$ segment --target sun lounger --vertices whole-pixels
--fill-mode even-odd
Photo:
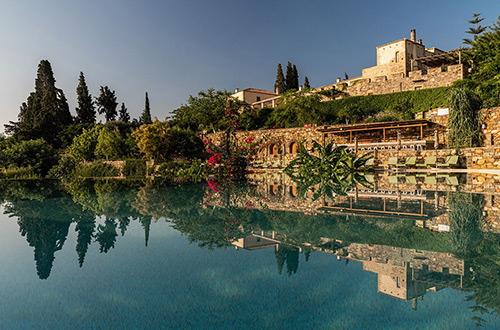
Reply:
[[[440,167],[453,167],[458,165],[458,161],[459,159],[458,155],[449,155],[448,157],[447,155],[445,162],[440,164],[438,162],[437,166]]]
[[[398,163],[395,165],[398,167],[410,167],[415,165],[416,163],[416,156],[409,156],[411,157],[407,157],[405,163],[400,164]]]
[[[397,157],[389,157],[388,161],[386,165],[387,168],[389,168],[397,165],[397,161],[398,161]]]
[[[435,166],[436,164],[436,156],[428,156],[427,158],[426,156],[425,162],[422,164],[416,164],[417,167],[422,167]]]
[[[409,184],[415,185],[417,184],[416,177],[414,176],[406,176],[405,179],[406,179],[406,183]]]
[[[435,176],[431,175],[432,176],[426,176],[425,179],[425,183],[429,185],[435,185],[437,184],[437,180]]]

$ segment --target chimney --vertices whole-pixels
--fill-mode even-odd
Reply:
[[[299,91],[302,91],[303,87],[301,84],[299,87]]]
[[[238,93],[239,92],[239,88],[236,88],[235,91],[235,93]]]
[[[422,44],[422,39],[418,39],[417,43],[420,44]]]
[[[337,83],[341,82],[341,78],[339,76],[336,81]]]
[[[416,30],[414,29],[412,29],[410,35],[410,37],[411,41],[416,42]]]

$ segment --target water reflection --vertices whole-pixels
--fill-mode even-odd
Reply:
[[[478,192],[474,178],[458,177],[454,180],[439,178],[431,182],[426,176],[416,180],[398,177],[396,181],[388,176],[368,177],[373,186],[351,185],[340,194],[317,195],[318,187],[299,187],[282,175],[262,176],[251,185],[227,185],[214,190],[205,185],[193,185],[178,187],[162,187],[151,182],[133,181],[79,181],[63,186],[54,181],[1,182],[0,199],[4,206],[4,212],[17,221],[20,233],[33,248],[36,270],[40,279],[48,279],[57,251],[62,249],[68,236],[70,225],[74,223],[77,236],[75,249],[80,267],[84,267],[86,255],[91,244],[98,244],[100,253],[107,253],[115,247],[133,220],[139,222],[144,230],[144,245],[148,245],[152,224],[162,218],[177,230],[186,235],[189,241],[207,249],[230,247],[252,251],[262,249],[274,249],[277,273],[282,276],[293,278],[307,264],[299,264],[299,255],[304,253],[306,262],[313,253],[329,253],[341,262],[362,262],[363,270],[377,274],[377,292],[410,302],[415,310],[427,292],[436,292],[448,287],[468,293],[468,299],[475,302],[473,308],[477,322],[482,322],[481,314],[488,312],[496,314],[500,311],[500,240],[498,220],[498,195],[493,192]],[[460,182],[459,187],[448,183]]]

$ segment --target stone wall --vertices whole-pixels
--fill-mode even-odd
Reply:
[[[454,82],[464,78],[464,71],[462,63],[445,67],[429,68],[426,73],[421,70],[409,72],[407,77],[403,72],[393,74],[389,76],[380,76],[372,78],[354,79],[351,81],[345,81],[326,86],[321,87],[320,90],[327,90],[335,87],[351,96],[363,96],[375,94],[386,94],[398,92],[449,86]]]

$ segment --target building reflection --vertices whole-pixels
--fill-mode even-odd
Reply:
[[[335,255],[337,260],[355,261],[363,263],[363,270],[377,274],[378,292],[405,301],[412,301],[412,308],[417,310],[417,301],[422,299],[427,292],[436,292],[445,288],[461,289],[464,277],[470,274],[465,261],[447,253],[388,246],[344,242],[325,238],[321,244],[315,245],[305,243],[301,244],[311,250]],[[275,232],[261,232],[253,233],[232,243],[236,249],[244,249],[250,251],[270,248],[274,249],[278,265],[278,273],[282,274],[283,260],[279,260],[280,251],[286,251],[280,254],[286,255],[291,246],[281,241],[282,236]],[[296,265],[298,266],[298,253],[303,251],[302,247],[296,247],[297,259]]]

